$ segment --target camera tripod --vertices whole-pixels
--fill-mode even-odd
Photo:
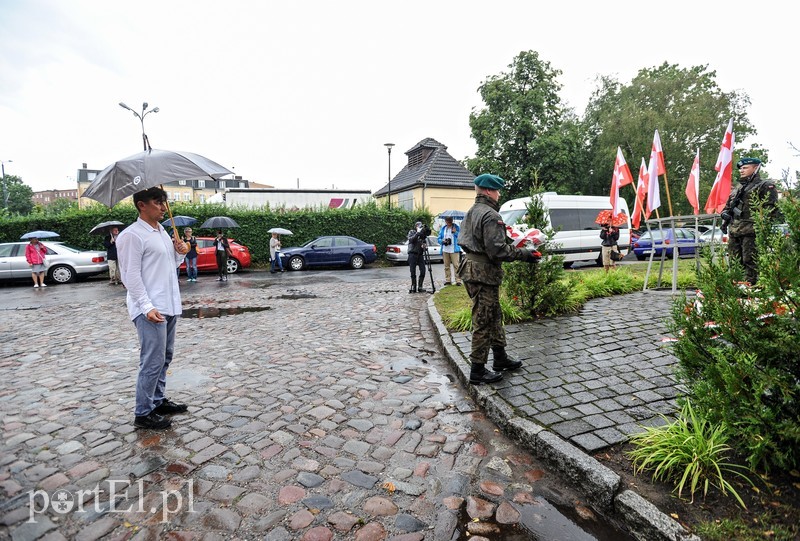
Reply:
[[[432,271],[430,257],[428,250],[427,240],[423,245],[422,250],[422,254],[424,263],[426,267],[428,276],[430,277],[431,287],[431,293],[436,293],[435,283]],[[423,289],[424,279],[423,282],[419,284],[419,289]]]

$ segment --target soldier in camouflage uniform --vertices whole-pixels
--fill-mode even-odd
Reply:
[[[499,213],[499,191],[504,185],[504,180],[497,175],[483,174],[474,179],[476,194],[475,204],[468,211],[461,225],[459,244],[465,254],[461,259],[458,272],[472,301],[472,338],[470,383],[475,384],[496,382],[502,379],[500,371],[519,369],[522,363],[509,357],[505,351],[506,343],[499,298],[499,289],[503,277],[502,262],[518,260],[534,262],[540,258],[538,252],[516,248],[507,243],[506,227]],[[485,368],[490,347],[493,353],[493,371]]]
[[[762,162],[756,158],[745,157],[736,162],[740,176],[739,180],[740,186],[730,194],[726,205],[721,214],[723,221],[722,230],[729,233],[728,247],[730,256],[741,264],[744,268],[747,281],[755,285],[758,279],[756,259],[756,237],[752,209],[756,199],[764,201],[764,210],[774,218],[777,212],[778,191],[773,181],[760,179],[759,170]]]

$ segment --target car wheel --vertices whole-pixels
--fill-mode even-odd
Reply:
[[[596,260],[596,266],[601,267],[603,266],[602,251],[600,255],[599,254]]]
[[[640,261],[644,261],[646,258],[646,256],[637,254],[636,257],[637,260]]]
[[[49,278],[54,282],[62,284],[74,282],[76,279],[76,274],[73,268],[66,265],[56,265],[51,268],[49,272]]]
[[[288,265],[291,270],[298,271],[303,269],[305,265],[304,261],[302,257],[297,255],[291,257],[288,262]]]
[[[350,264],[351,269],[362,269],[365,263],[365,259],[361,254],[356,254],[351,257]]]
[[[572,268],[573,264],[573,262],[564,262],[563,264],[563,268],[566,269],[568,269]]]
[[[238,261],[234,258],[229,258],[227,261],[227,273],[229,274],[233,274],[237,273],[240,268],[240,265]]]

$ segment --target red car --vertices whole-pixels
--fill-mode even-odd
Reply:
[[[197,262],[198,272],[205,271],[212,271],[216,272],[218,270],[214,248],[214,237],[196,237],[198,257]],[[245,246],[240,244],[229,238],[228,240],[232,255],[228,259],[227,268],[228,274],[234,274],[241,268],[248,268],[251,264],[251,255],[249,249]],[[180,265],[180,271],[185,274],[186,266],[185,262]]]

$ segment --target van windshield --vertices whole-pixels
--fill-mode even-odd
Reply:
[[[523,208],[524,209],[506,210],[500,212],[501,217],[506,225],[513,226],[523,218],[527,212],[527,210]]]

